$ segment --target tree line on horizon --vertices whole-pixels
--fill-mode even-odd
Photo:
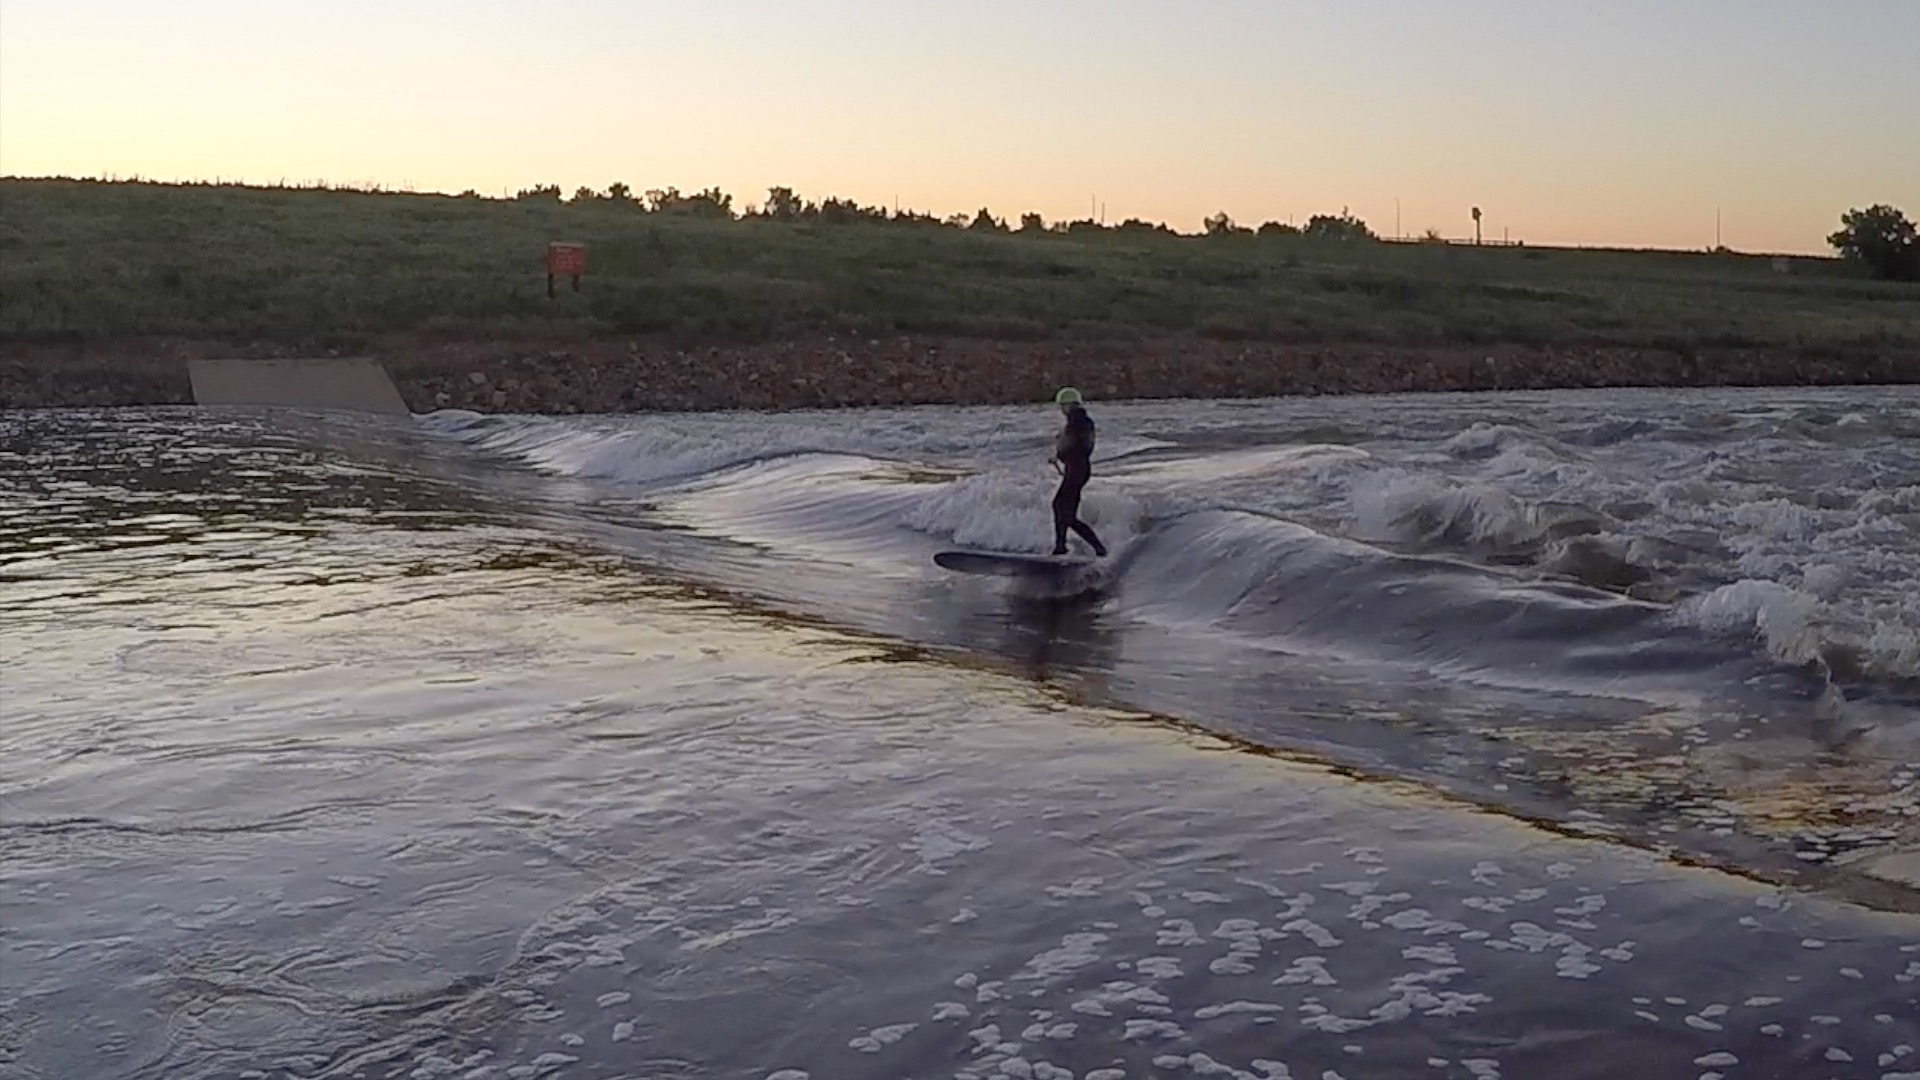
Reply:
[[[630,186],[616,181],[601,192],[582,185],[568,198],[557,184],[520,189],[512,197],[515,201],[565,203],[569,205],[623,207],[649,214],[662,214],[710,220],[763,221],[836,225],[873,224],[952,228],[974,232],[1021,235],[1107,233],[1183,235],[1163,222],[1150,222],[1133,216],[1112,226],[1090,218],[1049,222],[1040,214],[1028,211],[1020,216],[1017,225],[983,207],[973,214],[957,213],[943,217],[915,210],[860,204],[856,200],[830,197],[816,201],[803,198],[790,187],[772,186],[765,201],[736,210],[733,196],[715,187],[684,194],[674,187],[651,189],[636,195]],[[1343,208],[1340,214],[1315,214],[1302,226],[1270,220],[1253,229],[1239,224],[1223,211],[1203,221],[1204,236],[1301,236],[1343,240],[1379,240],[1377,234],[1362,220]],[[481,197],[470,189],[464,197]]]
[[[673,187],[650,189],[637,196],[627,184],[615,182],[602,193],[581,185],[569,200],[558,185],[549,184],[520,189],[508,201],[628,207],[646,214],[665,214],[712,220],[904,225],[1020,235],[1138,233],[1185,236],[1164,223],[1129,218],[1113,226],[1090,219],[1048,222],[1039,213],[1022,213],[1017,228],[985,207],[971,215],[962,213],[941,217],[923,212],[862,205],[855,200],[830,197],[818,201],[803,199],[789,187],[772,187],[765,202],[735,211],[733,196],[713,186],[688,195]],[[1848,210],[1840,216],[1841,228],[1826,238],[1836,254],[1882,280],[1920,282],[1920,228],[1901,210],[1886,203]],[[1352,241],[1380,241],[1380,237],[1361,219],[1344,208],[1340,214],[1315,214],[1302,227],[1270,220],[1252,228],[1238,224],[1223,211],[1203,219],[1203,237],[1296,236]],[[161,181],[138,177],[0,176],[0,181],[50,182],[303,191],[348,191],[366,194],[420,194],[409,188],[395,189],[374,182],[338,184],[324,182],[251,184],[227,180]],[[1450,242],[1430,227],[1417,242],[1439,244]],[[470,188],[453,197],[465,200],[495,199]],[[1729,248],[1707,248],[1709,254],[1737,254]]]
[[[863,205],[854,200],[830,197],[817,201],[805,199],[784,185],[770,188],[765,202],[735,210],[733,196],[714,186],[686,195],[674,187],[650,189],[637,196],[625,183],[613,183],[603,192],[581,185],[568,200],[556,184],[519,189],[514,200],[564,202],[574,205],[625,206],[647,214],[666,214],[713,220],[764,221],[836,225],[875,224],[951,228],[980,233],[1027,235],[1105,233],[1183,235],[1164,223],[1130,217],[1112,227],[1090,218],[1050,222],[1034,211],[1021,214],[1017,227],[983,207],[973,214],[958,213],[942,217],[922,212]],[[1893,281],[1920,281],[1920,244],[1914,223],[1890,204],[1850,210],[1841,216],[1842,228],[1829,236],[1828,242],[1840,256],[1863,266],[1874,276]],[[1272,237],[1294,236],[1345,241],[1378,241],[1381,237],[1363,220],[1345,208],[1338,214],[1315,214],[1302,226],[1270,220],[1255,227],[1242,226],[1222,210],[1204,219],[1202,235],[1209,237],[1259,236]],[[1449,241],[1431,227],[1416,242],[1442,245]],[[1709,253],[1732,254],[1729,248],[1713,248]]]

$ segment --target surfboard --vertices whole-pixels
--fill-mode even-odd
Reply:
[[[1029,553],[970,550],[938,551],[934,556],[935,563],[947,569],[963,573],[1014,577],[1051,575],[1092,565],[1092,559],[1073,555],[1058,556]]]

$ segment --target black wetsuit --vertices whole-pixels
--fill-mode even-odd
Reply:
[[[1089,544],[1100,557],[1106,555],[1106,548],[1092,529],[1076,517],[1082,492],[1091,475],[1091,458],[1095,443],[1095,425],[1083,408],[1074,405],[1067,412],[1065,426],[1057,438],[1055,458],[1061,463],[1062,479],[1052,503],[1055,531],[1054,554],[1065,554],[1067,550],[1066,536],[1070,529]]]

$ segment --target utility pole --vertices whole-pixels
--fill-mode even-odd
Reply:
[[[1396,216],[1396,222],[1395,235],[1396,239],[1403,239],[1404,235],[1401,228],[1401,204],[1400,199],[1397,195],[1395,198]]]
[[[1716,253],[1722,246],[1721,213],[1720,208],[1716,207],[1716,216],[1715,247]]]

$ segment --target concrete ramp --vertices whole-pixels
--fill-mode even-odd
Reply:
[[[203,359],[189,361],[190,380],[197,405],[246,405],[345,410],[405,416],[411,414],[395,385],[379,362],[363,358],[321,359]]]

